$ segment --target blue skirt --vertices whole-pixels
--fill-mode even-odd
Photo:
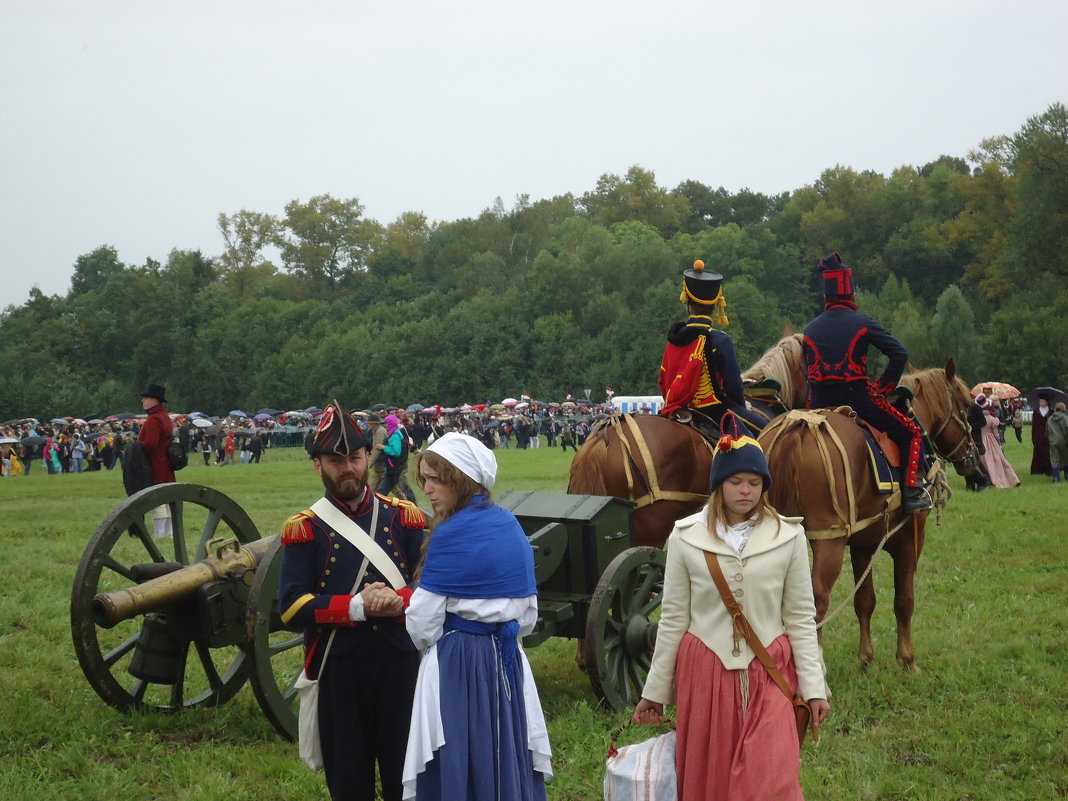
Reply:
[[[445,743],[417,779],[416,794],[417,801],[546,801],[543,775],[535,771],[527,740],[527,724],[524,704],[522,667],[513,654],[501,654],[502,639],[506,649],[515,647],[513,638],[502,636],[499,627],[455,619],[450,614],[445,633],[436,645],[439,670],[441,714]]]

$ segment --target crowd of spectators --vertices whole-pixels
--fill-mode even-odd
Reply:
[[[574,450],[585,441],[596,422],[611,413],[610,404],[547,404],[534,401],[517,408],[488,404],[445,409],[436,406],[423,409],[379,409],[380,415],[395,414],[410,439],[412,450],[419,450],[436,435],[452,431],[473,435],[491,449],[533,449],[544,445]],[[122,469],[125,449],[136,439],[145,416],[125,413],[103,419],[57,418],[44,423],[34,418],[11,420],[0,425],[0,451],[3,457],[2,476],[19,476],[35,469],[57,474]],[[175,425],[175,436],[190,457],[191,465],[198,454],[205,466],[260,462],[264,452],[273,447],[301,446],[318,421],[316,408],[306,412],[215,417],[170,413]],[[371,410],[353,410],[358,420],[365,425]]]

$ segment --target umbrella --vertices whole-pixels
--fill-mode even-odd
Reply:
[[[1026,394],[1027,401],[1033,411],[1039,408],[1039,400],[1040,396],[1046,396],[1048,401],[1049,407],[1052,409],[1057,402],[1062,402],[1068,405],[1068,395],[1063,391],[1053,387],[1046,386],[1036,388],[1028,391]]]
[[[192,425],[193,425],[199,428],[209,428],[212,424],[210,421],[204,418],[196,418],[192,420]]]
[[[407,407],[405,411],[410,413],[420,411],[426,408],[424,405],[418,403],[414,403]]]
[[[517,399],[509,397],[502,400],[501,404],[506,406],[510,405],[514,405],[518,403]]]
[[[97,425],[103,424],[105,421],[101,419],[97,418],[92,418],[87,421],[88,424]]]
[[[253,420],[263,422],[272,419],[272,415],[265,413],[257,413],[253,418]]]
[[[31,446],[42,445],[46,442],[45,438],[38,435],[30,435],[22,438],[21,443]]]
[[[1002,382],[980,382],[973,387],[970,391],[973,397],[981,393],[992,399],[998,400],[1018,397],[1021,393],[1018,389],[1010,384]]]
[[[113,417],[119,420],[127,420],[136,418],[138,416],[136,414],[125,412],[115,414]]]
[[[391,407],[384,403],[377,403],[370,406],[371,411],[384,411],[393,407]]]
[[[517,403],[515,406],[516,409],[523,409],[528,408],[530,404],[526,402],[520,402],[522,403]]]
[[[228,414],[228,416],[246,418],[248,417],[248,414],[243,411],[239,409],[234,409],[236,410],[231,410]]]
[[[0,440],[0,445],[7,444],[12,444],[17,443],[21,440],[15,437],[2,437]]]
[[[263,408],[257,411],[257,416],[260,415],[276,416],[285,412],[282,410],[270,408]]]
[[[67,424],[69,422],[64,418],[54,418],[50,420],[51,423],[63,425]]]

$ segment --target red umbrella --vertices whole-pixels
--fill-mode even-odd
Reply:
[[[970,391],[973,397],[981,393],[987,397],[996,400],[1016,398],[1021,395],[1020,390],[1010,384],[1002,382],[980,382],[973,387]]]

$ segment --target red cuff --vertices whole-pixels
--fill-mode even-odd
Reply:
[[[357,624],[349,619],[349,608],[352,595],[333,595],[326,609],[316,609],[314,615],[316,625],[353,626]]]
[[[403,599],[404,610],[406,611],[410,604],[413,591],[411,588],[406,586],[395,592]]]

